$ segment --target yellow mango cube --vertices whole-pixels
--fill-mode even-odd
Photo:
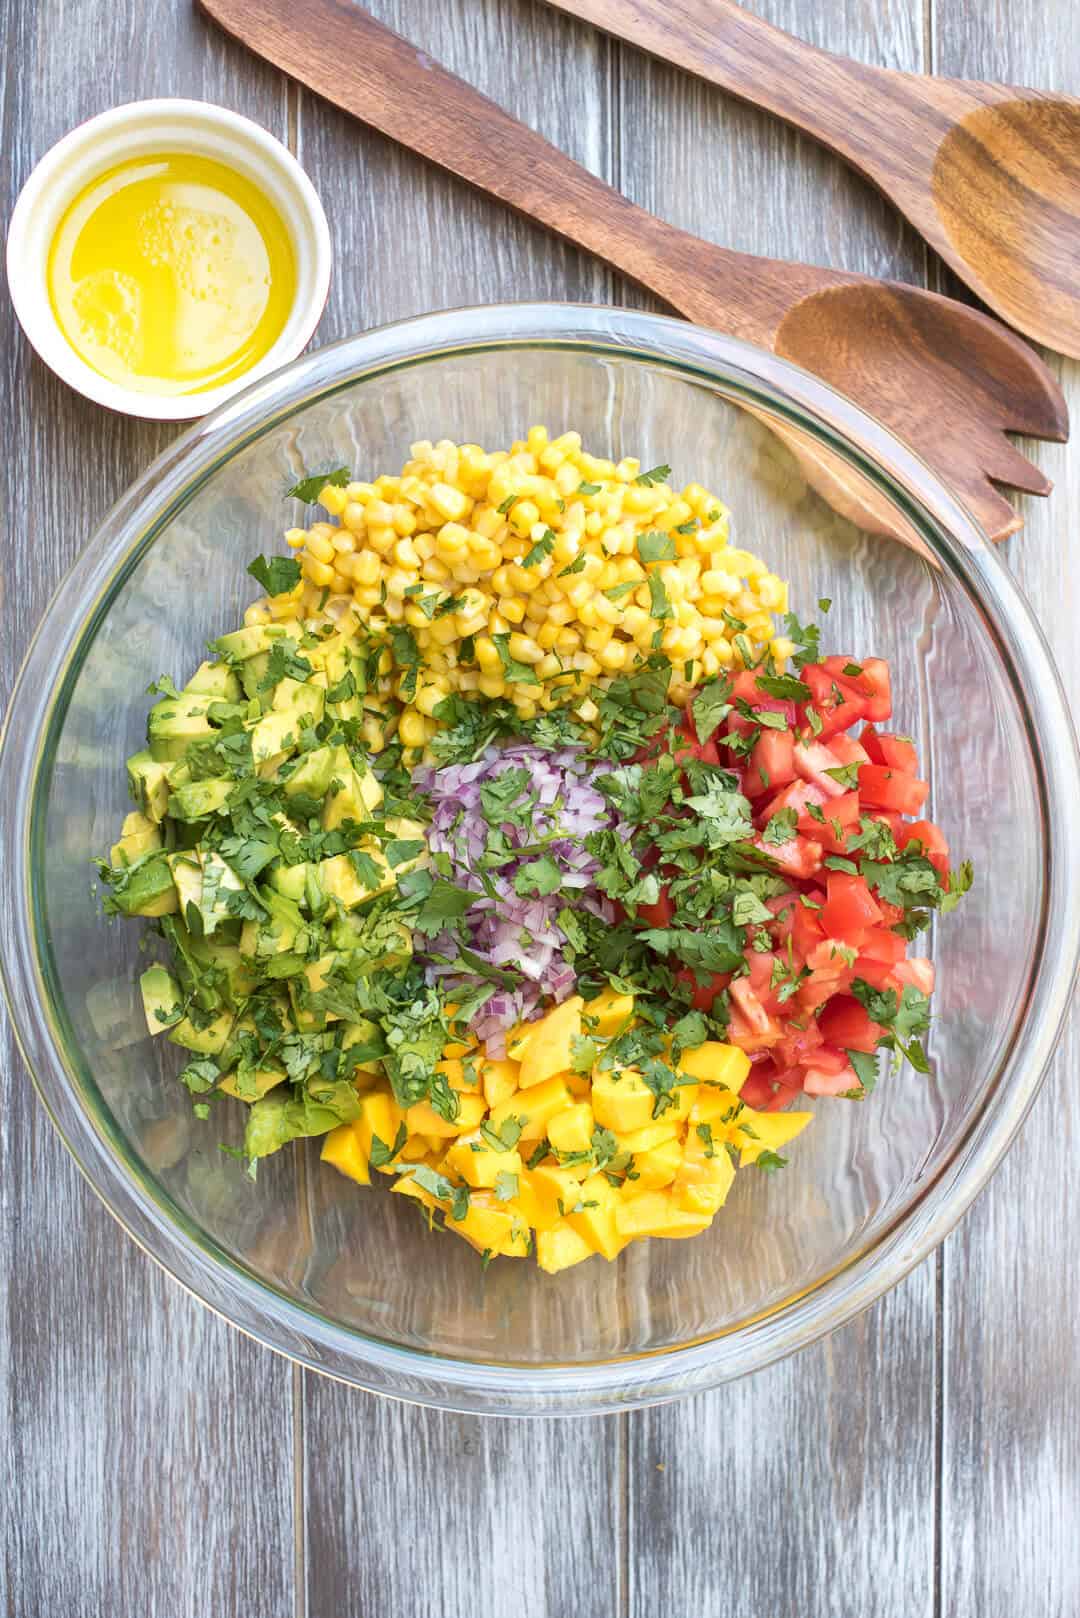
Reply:
[[[672,1192],[680,1208],[689,1213],[715,1213],[726,1200],[735,1176],[735,1167],[723,1141],[703,1140],[691,1126],[687,1136],[681,1165],[673,1183]]]
[[[614,1259],[627,1243],[627,1239],[619,1235],[616,1226],[617,1193],[603,1173],[597,1173],[590,1176],[581,1184],[578,1202],[572,1205],[566,1215],[566,1222],[589,1244],[590,1248],[610,1261]]]
[[[745,1052],[733,1045],[715,1041],[707,1041],[698,1047],[682,1052],[679,1064],[680,1070],[703,1081],[723,1086],[737,1094],[750,1072],[750,1061]]]
[[[514,1027],[507,1035],[505,1043],[508,1058],[515,1063],[520,1063],[523,1057],[529,1041],[534,1030],[539,1027],[539,1020],[522,1022]]]
[[[521,1141],[536,1141],[544,1138],[550,1119],[573,1103],[573,1098],[564,1078],[556,1077],[547,1080],[531,1088],[528,1093],[517,1093],[490,1110],[489,1122],[497,1134],[508,1117],[516,1117],[522,1124]]]
[[[370,1160],[372,1153],[372,1143],[376,1136],[388,1151],[392,1149],[400,1126],[404,1119],[403,1112],[389,1092],[376,1090],[362,1095],[359,1104],[359,1114],[353,1125],[365,1157]]]
[[[620,994],[609,987],[584,1006],[584,1018],[589,1032],[603,1038],[609,1038],[620,1032],[631,1018],[634,1008],[634,996]]]
[[[538,1216],[534,1222],[537,1228],[550,1228],[578,1204],[583,1175],[570,1166],[542,1163],[532,1170],[524,1170],[519,1182],[519,1189],[534,1199],[533,1210]]]
[[[322,1161],[332,1164],[344,1175],[363,1185],[370,1184],[369,1163],[353,1123],[341,1125],[329,1132],[324,1139],[320,1155]]]
[[[616,1138],[620,1152],[627,1152],[635,1156],[678,1138],[683,1127],[679,1120],[672,1118],[669,1123],[670,1114],[666,1114],[663,1118],[647,1125],[643,1128],[626,1134],[617,1134]]]
[[[446,1218],[446,1228],[469,1242],[481,1252],[488,1251],[504,1256],[526,1257],[529,1249],[528,1230],[523,1220],[504,1203],[499,1203],[488,1191],[478,1191],[471,1194],[464,1219],[456,1220],[449,1213]]]
[[[500,1174],[519,1176],[522,1170],[522,1160],[517,1150],[494,1150],[478,1131],[458,1138],[445,1154],[445,1170],[475,1188],[493,1188]]]
[[[572,996],[532,1026],[524,1052],[521,1058],[519,1083],[521,1088],[531,1088],[571,1069],[571,1042],[582,1034],[581,1013],[584,1000],[579,996]]]
[[[615,1216],[617,1235],[631,1240],[646,1237],[676,1238],[693,1236],[708,1227],[711,1222],[711,1214],[690,1213],[680,1208],[671,1194],[661,1189],[628,1199],[621,1194]]]
[[[428,1158],[431,1152],[431,1147],[427,1138],[423,1135],[415,1134],[408,1137],[398,1157],[395,1161],[412,1163],[421,1162]]]
[[[729,1124],[747,1110],[733,1090],[703,1083],[699,1087],[690,1116],[691,1129],[699,1123],[707,1123],[715,1129],[721,1125]]]
[[[752,1138],[744,1130],[738,1133],[737,1144],[741,1146],[740,1167],[755,1162],[763,1151],[776,1151],[798,1135],[812,1120],[814,1115],[809,1112],[784,1112],[758,1113],[746,1108],[740,1116],[739,1122],[748,1124],[754,1131]]]
[[[590,1149],[594,1125],[592,1106],[587,1102],[577,1102],[550,1119],[547,1132],[551,1146],[559,1153],[568,1154],[586,1151]]]
[[[476,1063],[470,1061],[468,1065],[460,1058],[448,1058],[444,1056],[436,1065],[436,1071],[445,1077],[451,1089],[462,1093],[479,1094],[481,1089],[480,1078]]]
[[[614,1072],[599,1072],[594,1075],[592,1094],[593,1108],[597,1122],[613,1131],[620,1137],[644,1129],[653,1122],[673,1123],[685,1119],[693,1105],[699,1087],[692,1083],[677,1086],[671,1093],[671,1103],[654,1116],[657,1098],[635,1069],[627,1068]]]
[[[633,1179],[628,1176],[624,1190],[626,1196],[638,1196],[648,1191],[670,1185],[681,1167],[683,1158],[683,1147],[677,1139],[671,1139],[643,1152],[634,1155],[632,1167]]]
[[[588,1241],[565,1220],[561,1220],[550,1229],[538,1231],[536,1237],[537,1260],[539,1267],[547,1273],[553,1274],[579,1263],[592,1256],[594,1252]]]
[[[451,1122],[443,1118],[429,1102],[419,1102],[408,1108],[405,1114],[406,1127],[410,1133],[417,1133],[444,1138],[452,1138],[476,1129],[487,1111],[483,1096],[465,1093],[458,1095],[458,1117]]]
[[[485,1058],[478,1063],[483,1093],[489,1107],[494,1108],[514,1094],[518,1087],[518,1063],[509,1060]]]

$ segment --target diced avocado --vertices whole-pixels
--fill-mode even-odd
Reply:
[[[250,1094],[246,1084],[242,1089],[238,1082],[237,1074],[232,1072],[219,1081],[217,1088],[224,1093],[250,1104],[260,1099],[270,1091],[285,1080],[287,1076],[284,1070],[270,1067],[256,1069],[250,1080],[251,1089]]]
[[[353,640],[339,633],[325,639],[305,654],[314,669],[324,673],[329,685],[335,685],[343,679],[350,668],[351,653],[355,645]]]
[[[348,854],[337,855],[321,862],[318,867],[320,885],[327,896],[336,899],[349,910],[378,894],[392,889],[395,885],[395,877],[377,844],[370,840],[356,853],[359,857],[355,860]],[[371,883],[362,879],[361,872],[374,877]]]
[[[201,852],[202,876],[202,888],[199,906],[205,934],[211,935],[218,926],[231,921],[232,915],[225,902],[225,896],[230,892],[242,892],[244,883],[225,860],[215,850],[205,849]]]
[[[292,622],[278,624],[245,626],[241,629],[218,637],[212,644],[212,648],[230,662],[240,662],[269,651],[275,643],[283,638],[299,640],[303,631],[299,624]]]
[[[189,784],[192,779],[191,769],[188,763],[182,759],[172,761],[162,765],[170,791],[174,791],[180,787]]]
[[[159,964],[148,968],[140,975],[140,990],[148,1029],[151,1035],[157,1035],[180,1021],[182,1016],[183,999],[178,983],[165,967]]]
[[[228,1044],[232,1035],[235,1021],[235,1014],[230,1010],[222,1013],[203,1028],[197,1028],[189,1017],[183,1017],[173,1026],[168,1035],[171,1042],[198,1054],[215,1055],[223,1051]]]
[[[225,663],[204,661],[184,687],[184,694],[203,694],[215,701],[235,703],[240,697],[240,683],[237,677]]]
[[[260,888],[260,896],[270,914],[260,921],[246,920],[241,933],[240,948],[242,955],[255,960],[294,950],[303,954],[307,947],[308,930],[297,904],[270,889]]]
[[[272,871],[269,881],[274,890],[297,904],[303,904],[306,896],[306,879],[309,867],[304,861],[293,866],[279,865]]]
[[[335,758],[345,750],[324,746],[313,749],[303,756],[283,783],[283,790],[287,798],[301,794],[319,800],[324,798],[335,772]]]
[[[130,795],[147,817],[156,822],[160,822],[166,813],[169,794],[169,786],[166,765],[154,759],[147,749],[135,754],[127,760],[127,771]]]
[[[156,823],[137,811],[125,817],[120,840],[110,850],[110,863],[115,868],[130,866],[145,855],[162,847],[161,833]]]
[[[212,728],[207,713],[211,699],[203,695],[183,695],[178,699],[164,698],[150,710],[147,723],[149,751],[158,762],[182,759],[189,745],[212,734]]]
[[[224,942],[218,933],[213,938],[206,940],[202,947],[210,964],[221,969],[226,976],[229,998],[235,1003],[245,999],[253,993],[257,986],[256,976],[244,962],[239,944]]]
[[[392,867],[396,881],[404,874],[431,863],[426,844],[426,830],[422,823],[406,817],[391,817],[386,820],[386,828],[397,842],[418,843],[423,845],[421,851],[412,857],[397,862]]]
[[[186,821],[206,819],[223,809],[236,785],[235,781],[225,778],[208,778],[178,787],[172,794],[169,805],[169,815],[176,819]]]
[[[196,850],[183,850],[168,855],[167,859],[179,899],[179,908],[186,918],[189,904],[197,909],[201,907],[203,881],[201,860]]]
[[[118,910],[129,916],[157,917],[167,915],[178,908],[179,901],[167,855],[153,854],[139,862],[125,879],[113,889],[112,900]]]
[[[302,715],[309,716],[313,724],[317,724],[322,720],[325,700],[325,690],[313,681],[302,681],[286,676],[279,681],[273,690],[272,711],[292,714],[298,718]]]
[[[244,694],[249,700],[261,696],[260,687],[269,666],[269,653],[261,652],[247,659],[240,664],[239,675]]]
[[[382,801],[383,794],[381,786],[373,774],[365,769],[363,773],[351,764],[345,747],[336,747],[335,752],[335,766],[322,813],[322,823],[325,829],[334,829],[347,820],[367,821]]]
[[[379,1057],[385,1049],[385,1042],[378,1024],[369,1020],[361,1019],[344,1025],[341,1041],[342,1051],[356,1051],[358,1055],[354,1059],[356,1070],[368,1073],[380,1073],[382,1069]]]
[[[331,1012],[313,1012],[302,1004],[306,992],[317,993],[326,988],[327,978],[337,964],[338,958],[336,952],[307,963],[300,974],[288,980],[288,987],[295,1021],[302,1032],[324,1027],[327,1023],[339,1020],[338,1014]]]
[[[265,763],[279,755],[287,756],[298,749],[300,727],[298,715],[292,711],[271,711],[258,720],[250,724],[253,760],[257,764]]]
[[[258,1158],[276,1151],[293,1139],[324,1134],[343,1123],[350,1122],[359,1115],[359,1099],[353,1086],[347,1080],[317,1085],[309,1082],[308,1092],[296,1099],[289,1091],[277,1091],[252,1104],[245,1133],[244,1152],[248,1157]]]

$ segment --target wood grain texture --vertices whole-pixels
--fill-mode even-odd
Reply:
[[[40,1109],[5,1025],[0,1053],[5,1095],[0,1144],[0,1468],[6,1487],[0,1519],[0,1609],[18,1617],[63,1613],[68,1618],[163,1614],[176,1618],[244,1610],[247,1591],[259,1590],[266,1614],[289,1610],[293,1587],[291,1369],[257,1349],[173,1286],[127,1239],[90,1192]],[[4,219],[32,162],[71,125],[119,101],[150,94],[187,94],[224,102],[283,132],[286,106],[281,85],[177,6],[74,0],[44,8],[21,4],[0,9],[0,195]],[[0,388],[4,402],[5,453],[0,459],[0,499],[10,537],[0,553],[0,694],[5,701],[27,641],[54,585],[113,501],[172,432],[109,415],[74,397],[32,355],[18,331],[7,296],[0,296]]]
[[[1038,357],[1010,332],[967,307],[922,289],[764,257],[750,258],[687,234],[637,206],[568,158],[541,136],[350,0],[198,0],[227,32],[341,109],[593,253],[689,319],[769,348],[819,375],[872,413],[914,447],[998,539],[1016,530],[1020,520],[994,484],[1012,483],[1045,495],[1049,485],[1003,435],[1007,428],[1060,439],[1067,431],[1066,413],[1055,381]],[[827,499],[835,484],[835,460],[812,451],[812,480]]]
[[[784,118],[838,152],[877,185],[963,280],[1005,319],[1025,334],[1073,356],[1080,354],[1080,293],[1074,271],[1080,240],[1080,101],[1011,87],[904,73],[852,60],[797,39],[730,0],[550,0],[561,9]]]
[[[1075,1534],[1080,1495],[1080,1277],[1073,1240],[1080,1212],[1075,1166],[1080,1114],[1076,1077],[1080,1053],[1080,1022],[1076,1009],[1043,1093],[1001,1170],[944,1250],[944,1465],[942,1499],[942,1612],[1030,1614],[1045,1618],[1071,1618],[1080,1608],[1080,1561]],[[935,19],[936,64],[945,72],[1025,81],[1043,89],[1080,93],[1080,47],[1074,8],[1040,7],[1037,17],[1015,1],[972,8],[955,0],[938,0]],[[1039,456],[1058,485],[1050,508],[1029,510],[1025,541],[1008,546],[1008,561],[1051,643],[1074,713],[1080,712],[1080,646],[1077,641],[1078,575],[1057,549],[1072,530],[1080,499],[1080,471],[1075,454],[1048,447]],[[1074,410],[1080,406],[1080,365],[1060,363],[1062,385]]]

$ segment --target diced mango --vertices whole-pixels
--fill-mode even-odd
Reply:
[[[415,1134],[408,1136],[398,1158],[394,1161],[413,1163],[424,1161],[430,1154],[432,1149],[428,1138],[422,1135]]]
[[[572,996],[533,1025],[521,1060],[519,1083],[522,1089],[535,1087],[556,1075],[565,1073],[572,1068],[571,1055],[572,1043],[582,1032],[581,1013],[584,1002],[580,996]]]
[[[489,1122],[497,1134],[508,1117],[516,1117],[522,1124],[521,1140],[536,1141],[544,1138],[550,1118],[574,1103],[565,1078],[555,1077],[534,1086],[526,1093],[517,1093],[491,1109]]]
[[[526,1257],[529,1250],[529,1234],[523,1220],[508,1206],[495,1200],[490,1192],[478,1191],[471,1194],[464,1219],[456,1220],[449,1214],[446,1219],[446,1228],[468,1241],[481,1252],[488,1251],[504,1256]]]
[[[518,1177],[522,1170],[522,1161],[518,1150],[499,1151],[493,1148],[478,1131],[461,1137],[446,1151],[445,1170],[475,1188],[494,1188],[500,1173]]]
[[[648,1151],[666,1142],[674,1140],[678,1137],[683,1125],[669,1113],[662,1118],[647,1125],[643,1128],[626,1134],[617,1134],[616,1138],[620,1152],[628,1152],[633,1155]]]
[[[636,1178],[627,1180],[625,1190],[627,1196],[637,1196],[651,1190],[670,1185],[675,1178],[682,1162],[683,1150],[678,1139],[672,1139],[645,1151],[634,1154],[632,1171]]]
[[[631,995],[620,994],[609,987],[584,1006],[584,1016],[587,1020],[588,1031],[604,1038],[609,1038],[620,1032],[633,1014],[634,1000]]]
[[[505,1042],[507,1057],[517,1063],[521,1061],[533,1032],[539,1025],[539,1020],[527,1021],[519,1024],[507,1034]]]
[[[745,1109],[734,1091],[723,1087],[713,1086],[703,1083],[699,1087],[690,1116],[691,1128],[699,1123],[708,1123],[715,1129],[717,1125],[730,1122]]]
[[[481,1089],[480,1079],[475,1062],[469,1062],[468,1067],[461,1058],[444,1056],[436,1065],[436,1071],[445,1076],[451,1089],[462,1093],[479,1094]]]
[[[571,1167],[544,1163],[531,1170],[524,1170],[519,1185],[526,1195],[532,1194],[540,1218],[537,1222],[538,1228],[550,1228],[569,1213],[580,1200],[582,1176]]]
[[[489,1108],[494,1108],[516,1092],[518,1085],[518,1063],[508,1060],[484,1058],[479,1064],[483,1092]]]
[[[616,1226],[616,1211],[618,1204],[618,1195],[604,1174],[596,1173],[587,1178],[580,1187],[579,1199],[566,1214],[566,1221],[589,1245],[591,1249],[612,1261],[627,1243],[627,1238],[619,1236]]]
[[[593,1077],[592,1102],[596,1121],[621,1136],[643,1129],[653,1122],[658,1099],[635,1069],[628,1068],[613,1072],[597,1072]],[[689,1114],[699,1087],[693,1083],[676,1086],[671,1093],[671,1103],[656,1114],[656,1121],[676,1122]]]
[[[406,1125],[410,1133],[419,1133],[431,1136],[450,1138],[475,1130],[485,1115],[486,1105],[482,1095],[458,1094],[458,1117],[452,1122],[447,1120],[428,1102],[420,1102],[408,1108],[405,1114]]]
[[[687,1212],[679,1207],[673,1196],[667,1191],[657,1190],[632,1198],[620,1197],[615,1216],[617,1234],[630,1240],[645,1237],[660,1237],[671,1238],[691,1236],[707,1228],[712,1216]]]
[[[559,1153],[566,1154],[588,1151],[591,1145],[594,1123],[592,1107],[588,1102],[578,1102],[555,1115],[549,1122],[547,1133],[551,1146]]]
[[[814,1115],[809,1112],[791,1112],[779,1111],[768,1113],[759,1113],[744,1109],[739,1121],[750,1125],[754,1132],[753,1138],[744,1131],[739,1133],[737,1142],[741,1147],[740,1167],[753,1163],[763,1151],[775,1151],[797,1136],[812,1120]]]
[[[679,1064],[680,1070],[704,1081],[724,1086],[737,1094],[749,1073],[750,1065],[749,1057],[736,1046],[716,1041],[706,1041],[701,1046],[682,1052]]]
[[[353,1125],[365,1157],[370,1160],[372,1153],[372,1142],[377,1137],[388,1150],[392,1149],[405,1114],[388,1091],[377,1090],[361,1095],[359,1103],[359,1114]]]
[[[320,1156],[322,1161],[330,1163],[343,1174],[363,1185],[370,1184],[369,1163],[353,1123],[341,1125],[329,1132],[324,1139]]]
[[[735,1166],[723,1142],[703,1140],[692,1125],[686,1139],[682,1161],[671,1190],[680,1208],[689,1213],[712,1214],[725,1202],[735,1177]]]
[[[566,1221],[562,1220],[550,1229],[538,1231],[536,1237],[537,1260],[539,1267],[547,1273],[553,1274],[579,1263],[592,1256],[594,1251],[587,1240]]]

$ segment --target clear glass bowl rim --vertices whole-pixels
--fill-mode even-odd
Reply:
[[[948,1234],[996,1169],[1042,1084],[1070,1002],[1080,951],[1080,770],[1072,722],[1046,642],[1016,584],[973,519],[919,458],[874,419],[818,379],[764,350],[669,317],[593,305],[521,303],[445,311],[384,326],[321,349],[252,386],[171,443],[118,502],[59,586],[38,628],[13,691],[0,748],[0,838],[10,902],[0,908],[0,970],[19,1047],[49,1116],[89,1183],[128,1234],[186,1290],[256,1340],[313,1369],[375,1392],[442,1408],[493,1414],[585,1414],[636,1407],[705,1389],[766,1366],[843,1324],[894,1286]],[[995,1084],[948,1162],[912,1209],[800,1299],[731,1332],[629,1358],[535,1367],[447,1358],[346,1330],[306,1310],[205,1241],[138,1168],[109,1129],[82,1106],[66,1066],[62,1034],[51,1006],[34,915],[34,829],[69,691],[87,646],[136,558],[197,488],[240,447],[306,405],[368,376],[457,353],[555,347],[644,360],[707,383],[710,379],[791,422],[857,469],[909,518],[942,567],[979,606],[1025,716],[1039,779],[1044,860],[1042,925],[1026,1016],[1000,1067]]]

